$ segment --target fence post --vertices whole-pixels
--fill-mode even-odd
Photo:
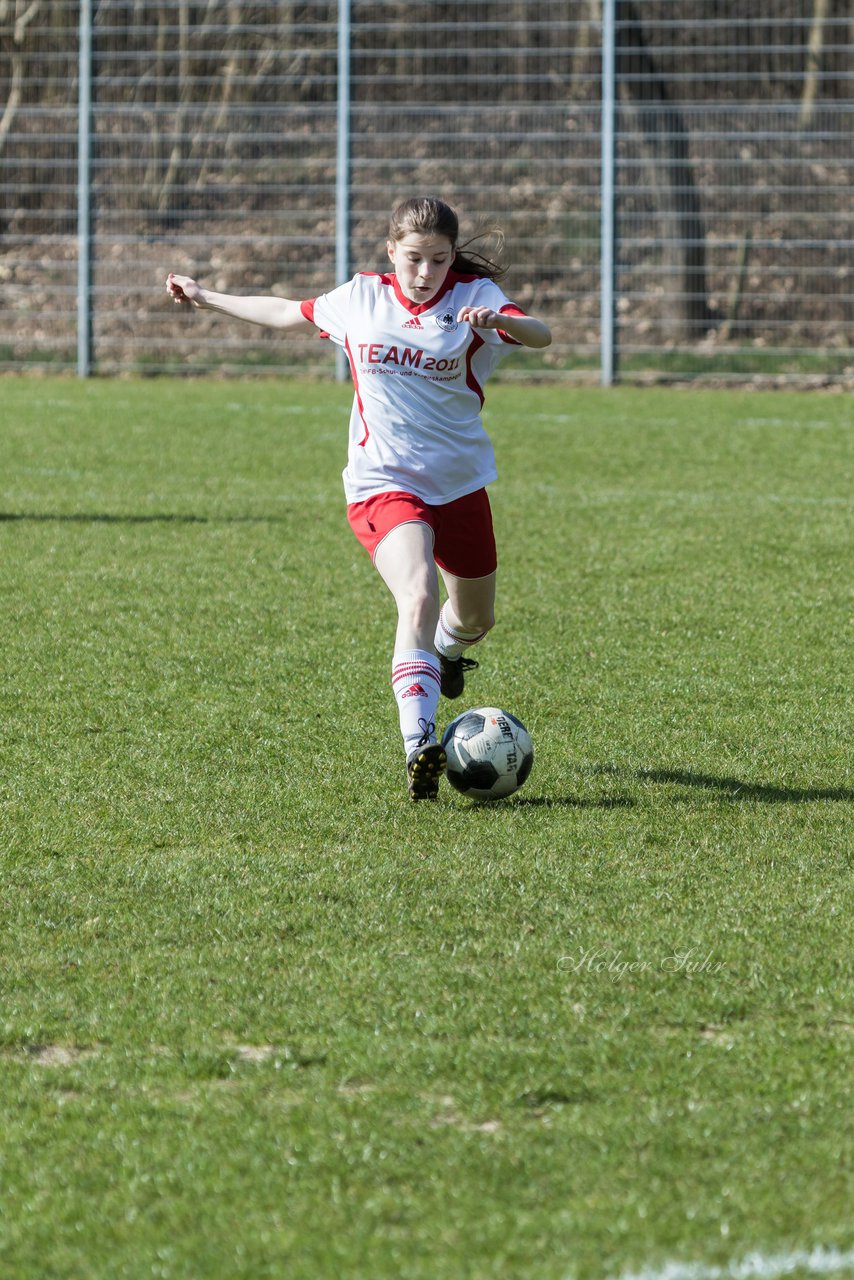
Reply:
[[[338,9],[337,136],[336,179],[336,284],[344,283],[350,276],[350,137],[351,116],[350,109],[351,87],[351,0],[339,0]],[[336,355],[336,376],[338,381],[346,381],[348,374],[347,361],[343,350],[338,347]]]
[[[81,0],[79,20],[78,85],[77,224],[78,268],[77,291],[77,372],[79,377],[87,377],[91,374],[92,360],[91,180],[92,18],[91,0]]]
[[[602,47],[602,114],[601,159],[600,305],[601,315],[601,385],[610,387],[617,379],[618,348],[615,299],[616,280],[616,0],[603,0]]]

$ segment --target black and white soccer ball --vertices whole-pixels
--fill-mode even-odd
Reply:
[[[452,721],[445,730],[442,741],[447,757],[447,777],[452,786],[467,797],[479,800],[491,800],[509,796],[521,787],[529,775],[534,761],[534,751],[531,737],[523,724],[507,711],[492,707],[481,707],[464,712]]]

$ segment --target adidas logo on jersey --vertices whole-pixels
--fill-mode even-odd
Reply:
[[[419,683],[413,683],[401,696],[401,700],[402,700],[412,697],[418,697],[425,698],[428,696],[423,686]]]
[[[402,327],[405,329],[422,329],[423,327],[419,318],[416,316],[404,323]]]

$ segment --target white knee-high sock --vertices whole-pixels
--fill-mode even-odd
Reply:
[[[452,627],[447,620],[447,600],[441,610],[434,643],[438,653],[449,659],[455,659],[461,656],[463,652],[482,639],[486,635],[486,631],[468,631],[458,627]]]
[[[401,730],[408,759],[426,736],[427,742],[436,742],[435,724],[440,691],[441,676],[438,661],[434,654],[420,650],[395,652],[392,663],[392,688],[398,706]]]

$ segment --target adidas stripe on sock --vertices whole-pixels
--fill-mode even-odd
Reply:
[[[438,660],[434,654],[419,650],[395,653],[392,663],[392,688],[398,707],[401,731],[408,758],[412,754],[425,736],[431,741],[435,741],[435,723],[440,692],[441,678]]]
[[[485,631],[474,632],[465,630],[461,628],[452,628],[447,621],[446,613],[448,601],[441,608],[434,644],[438,653],[449,659],[456,659],[467,649],[481,640],[486,635]]]

